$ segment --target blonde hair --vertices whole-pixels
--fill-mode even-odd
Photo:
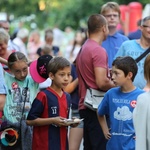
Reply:
[[[107,11],[109,11],[111,9],[119,13],[119,17],[120,15],[121,11],[120,13],[120,8],[118,4],[115,2],[107,2],[106,4],[102,5],[101,10],[100,14],[101,13],[103,15],[105,15]]]

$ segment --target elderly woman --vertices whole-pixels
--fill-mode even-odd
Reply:
[[[0,28],[0,57],[4,58],[5,59],[9,58],[8,57],[12,52],[13,51],[8,51],[7,49],[9,38],[10,38],[8,33],[6,32],[7,31],[2,28]]]
[[[7,49],[9,39],[10,38],[8,33],[5,29],[1,28],[0,29],[0,57],[1,57],[5,59],[6,59],[10,56],[9,55],[14,51],[8,50]],[[6,67],[3,63],[2,65],[4,69],[7,69],[7,65]]]

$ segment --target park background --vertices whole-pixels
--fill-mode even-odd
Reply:
[[[14,0],[1,0],[0,3],[0,20],[5,19],[9,20],[11,24],[11,31],[13,31],[20,22],[24,24],[29,30],[32,30],[37,28],[41,30],[50,27],[52,28],[56,26],[63,30],[68,26],[69,26],[75,30],[79,29],[80,28],[86,28],[86,24],[88,17],[92,14],[99,13],[101,6],[105,3],[109,1],[107,0],[53,0]],[[130,32],[136,30],[137,28],[137,21],[147,15],[150,15],[150,1],[148,0],[130,1],[132,0],[117,0],[113,2],[117,2],[120,6],[121,12],[121,24],[117,27],[123,29],[126,35]]]

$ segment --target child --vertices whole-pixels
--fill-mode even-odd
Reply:
[[[134,109],[136,104],[136,100],[138,95],[144,92],[144,91],[138,88],[137,88],[133,85],[133,81],[136,75],[137,71],[137,65],[135,61],[132,57],[126,56],[128,57],[120,57],[113,61],[112,66],[112,79],[114,83],[117,87],[113,88],[106,92],[104,98],[98,108],[98,116],[99,122],[102,128],[105,138],[108,140],[107,145],[107,150],[134,150],[135,148],[135,138],[134,140],[135,135],[132,118],[132,113]],[[108,127],[105,119],[105,115],[109,115],[110,119],[110,130]]]
[[[133,121],[135,129],[136,137],[136,150],[149,150],[150,148],[150,120],[149,122],[150,114],[150,53],[146,58],[144,64],[144,75],[147,82],[147,84],[145,88],[143,89],[148,92],[146,92],[138,96],[137,100],[137,104],[136,107],[133,112]]]
[[[31,127],[27,126],[25,122],[25,120],[30,109],[33,100],[38,91],[38,84],[34,82],[30,76],[28,76],[28,63],[27,59],[23,53],[19,52],[13,52],[8,58],[8,66],[11,72],[11,74],[4,72],[5,81],[7,86],[7,95],[5,104],[3,112],[4,114],[4,120],[3,122],[7,121],[7,126],[11,127],[12,126],[16,128],[20,131],[20,137],[22,142],[13,148],[13,150],[21,150],[19,149],[26,150],[31,150],[31,138],[32,132]],[[8,145],[2,142],[5,146],[9,146],[9,140]],[[2,146],[0,150],[3,150]],[[8,149],[11,147],[7,147]],[[15,144],[14,142],[12,145]]]
[[[33,102],[32,107],[28,115],[27,120],[27,124],[33,126],[33,135],[32,150],[68,150],[67,132],[67,128],[68,124],[65,123],[65,119],[68,118],[69,111],[70,107],[70,95],[66,93],[61,89],[63,89],[67,86],[70,80],[71,68],[70,62],[64,58],[62,57],[55,57],[50,60],[47,70],[50,78],[51,78],[52,82],[51,86],[46,89],[39,92]]]

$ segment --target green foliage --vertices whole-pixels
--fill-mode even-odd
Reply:
[[[27,23],[29,27],[31,23],[36,23],[39,28],[53,27],[54,25],[58,25],[61,29],[63,29],[67,26],[71,26],[72,28],[77,29],[81,26],[85,25],[87,20],[90,15],[95,13],[99,13],[101,5],[111,0],[61,0],[1,0],[0,3],[0,8],[1,12],[7,12],[9,16],[10,15],[13,14],[15,18],[13,20],[20,19],[24,16],[30,16],[31,14],[35,14],[36,18],[31,20],[27,22]],[[120,4],[128,4],[133,1],[131,0],[115,0]],[[39,8],[39,1],[43,1],[45,5],[45,8],[41,11]],[[141,0],[137,1],[140,2],[144,5],[143,6],[147,3],[149,3],[149,0]]]

